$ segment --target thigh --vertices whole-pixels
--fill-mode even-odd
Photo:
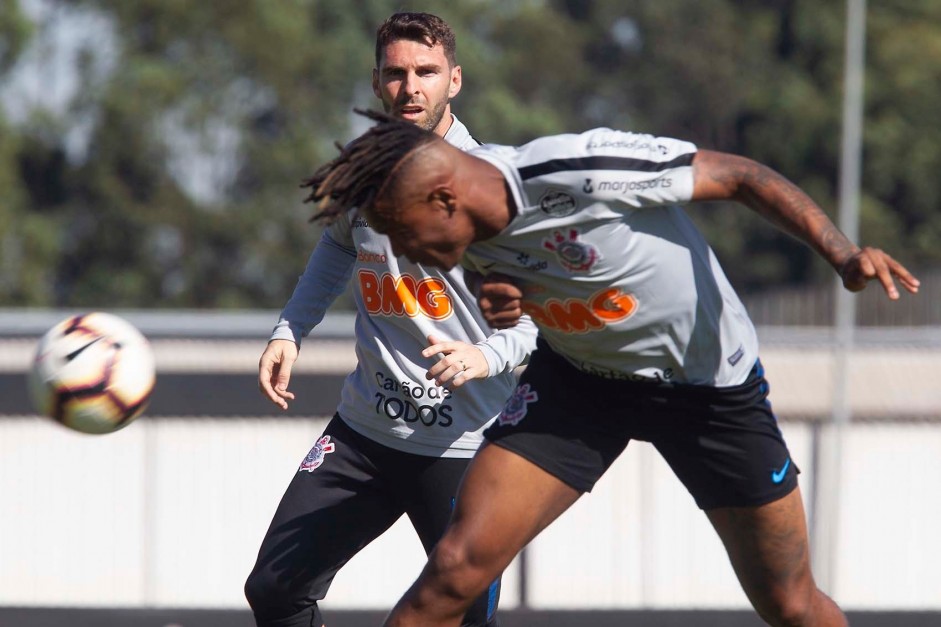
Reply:
[[[810,594],[814,587],[810,564],[808,534],[800,489],[796,488],[787,495],[773,502],[753,507],[731,507],[711,509],[705,512],[724,544],[736,574],[750,600],[759,607],[768,599]]]
[[[757,506],[777,500],[791,493],[797,485],[798,467],[792,459],[767,399],[767,384],[757,368],[743,385],[725,388],[674,389],[652,417],[655,433],[651,441],[692,495],[700,509]]]
[[[522,548],[575,501],[580,493],[530,461],[497,445],[487,443],[477,452],[462,481],[451,522],[430,556],[418,579],[397,604],[386,624],[457,624],[462,617],[468,625],[468,611]]]
[[[407,500],[406,511],[424,546],[426,553],[430,553],[445,531],[456,503],[456,496],[466,470],[471,462],[471,458],[438,458],[427,459],[420,469],[411,477],[410,488]],[[498,576],[474,602],[467,611],[461,622],[462,627],[481,627],[494,624],[494,618],[500,598],[500,580]]]
[[[352,431],[339,417],[335,417],[301,464],[294,476],[281,501],[263,541],[253,573],[292,589],[291,596],[310,596],[314,600],[322,599],[339,568],[361,549],[391,526],[402,513],[402,508],[389,493],[373,462],[371,452],[381,454],[380,446]]]
[[[460,555],[460,567],[478,571],[476,579],[484,586],[500,574],[520,550],[578,499],[580,492],[525,458],[496,444],[486,443],[474,458],[461,486],[450,525],[441,544],[447,545],[450,556]]]

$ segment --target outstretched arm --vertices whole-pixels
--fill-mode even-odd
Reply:
[[[693,201],[734,200],[743,203],[788,233],[804,241],[822,256],[841,276],[844,286],[851,291],[861,291],[870,280],[876,279],[882,284],[891,300],[899,297],[895,279],[910,293],[918,292],[919,281],[903,266],[882,250],[869,247],[861,248],[847,238],[812,199],[798,187],[770,168],[744,157],[707,150],[699,150],[693,160],[694,182]]]

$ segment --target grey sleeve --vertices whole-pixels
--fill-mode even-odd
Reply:
[[[355,250],[338,243],[325,231],[312,253],[291,297],[281,313],[280,318],[271,335],[270,340],[278,339],[291,340],[300,346],[302,338],[307,336],[314,327],[322,321],[327,309],[346,288],[349,282],[356,259]]]
[[[475,344],[481,351],[487,360],[490,371],[489,376],[495,376],[509,371],[526,362],[529,355],[535,348],[538,329],[529,316],[523,315],[515,327],[496,331],[485,340]]]

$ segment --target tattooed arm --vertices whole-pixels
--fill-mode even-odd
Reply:
[[[802,190],[775,171],[750,159],[734,155],[706,150],[699,150],[693,160],[694,178],[693,201],[734,200],[746,205],[786,232],[804,241],[822,256],[841,276],[844,286],[851,291],[861,291],[871,279],[878,279],[892,300],[899,297],[893,276],[908,292],[917,293],[919,282],[907,269],[882,250],[869,247],[861,248],[847,238],[833,223],[822,209]]]

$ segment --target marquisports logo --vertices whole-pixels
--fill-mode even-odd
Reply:
[[[561,264],[570,272],[586,272],[600,259],[600,254],[594,246],[578,241],[579,231],[575,229],[569,229],[567,233],[555,231],[551,237],[543,240],[543,247],[551,251],[555,252]]]
[[[584,192],[590,194],[596,192],[600,194],[607,193],[612,193],[624,195],[637,192],[642,192],[657,189],[667,189],[672,188],[673,181],[672,177],[666,176],[661,176],[657,178],[645,180],[616,180],[602,181],[594,183],[592,179],[587,179],[583,187]]]
[[[330,442],[332,436],[324,435],[316,442],[299,467],[298,472],[306,471],[311,473],[324,462],[325,454],[334,452],[335,448],[335,444]]]
[[[552,298],[541,304],[523,301],[521,308],[524,314],[528,314],[538,326],[566,333],[577,334],[601,330],[608,324],[627,319],[635,313],[638,307],[638,301],[633,295],[624,293],[619,288],[605,288],[595,293],[588,299],[567,299],[563,301]]]
[[[435,320],[444,320],[453,314],[453,303],[447,292],[447,286],[442,280],[430,277],[417,278],[407,274],[395,276],[387,272],[380,276],[375,272],[363,269],[358,272],[359,285],[366,310],[372,315],[406,316],[412,318],[422,315]]]
[[[526,416],[528,409],[528,404],[533,403],[538,401],[538,395],[536,391],[532,390],[530,384],[526,383],[517,387],[506,403],[498,419],[501,425],[516,425]]]
[[[567,192],[558,190],[550,189],[540,198],[539,205],[542,212],[552,217],[565,217],[570,215],[576,211],[577,205],[575,198]]]

